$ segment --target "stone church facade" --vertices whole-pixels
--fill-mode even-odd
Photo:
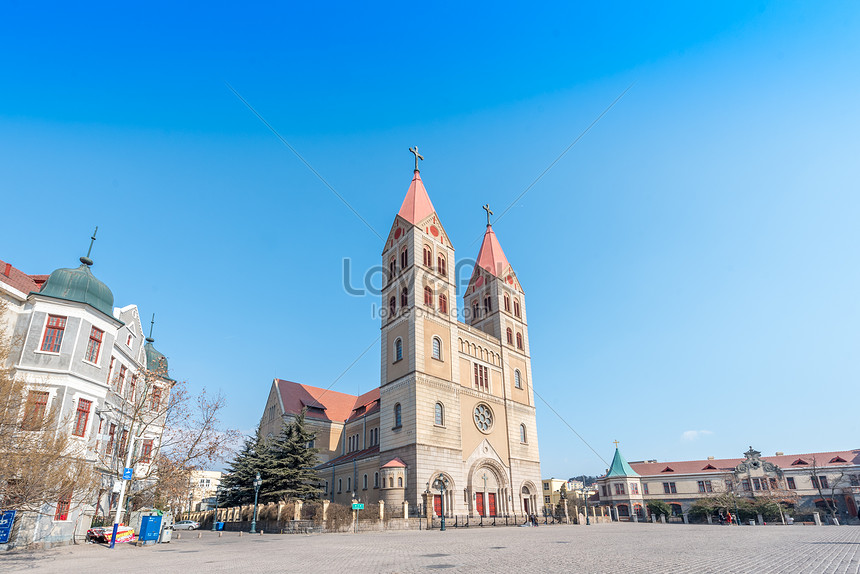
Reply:
[[[483,516],[540,512],[543,506],[525,296],[516,273],[507,260],[489,220],[463,303],[462,322],[458,318],[454,247],[426,191],[416,162],[413,179],[385,242],[382,257],[386,271],[381,318],[381,378],[379,388],[358,397],[275,379],[261,422],[262,433],[276,435],[282,422],[304,409],[309,426],[316,434],[314,446],[320,449],[320,486],[330,500],[346,503],[353,499],[399,506],[406,502],[411,512],[430,504],[438,515],[443,507],[442,496],[434,484],[441,476],[446,483],[444,514]]]

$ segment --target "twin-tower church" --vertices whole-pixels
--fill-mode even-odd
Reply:
[[[519,279],[507,259],[489,222],[463,302],[464,323],[458,320],[456,301],[455,250],[419,175],[417,148],[414,176],[387,238],[382,255],[386,271],[381,318],[381,378],[379,387],[359,397],[278,379],[273,382],[261,423],[263,435],[277,435],[283,422],[305,409],[308,429],[316,433],[314,446],[320,450],[319,481],[324,498],[347,505],[354,499],[369,503],[381,501],[398,510],[407,502],[410,514],[430,503],[438,515],[444,503],[435,482],[441,476],[446,482],[444,514],[483,516],[539,512],[543,505],[525,297]]]

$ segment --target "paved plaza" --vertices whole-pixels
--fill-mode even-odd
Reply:
[[[100,545],[79,545],[32,553],[14,553],[0,556],[0,572],[149,572],[157,574],[207,572],[266,572],[401,573],[426,571],[524,573],[571,572],[606,573],[707,573],[776,573],[860,573],[860,527],[769,526],[752,527],[634,524],[625,523],[585,526],[543,526],[536,528],[487,528],[342,534],[240,536],[236,533],[224,533],[221,538],[211,532],[182,532],[182,538],[169,544],[147,547],[123,545],[112,551]]]

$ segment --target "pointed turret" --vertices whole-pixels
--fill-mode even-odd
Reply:
[[[483,268],[495,276],[502,278],[510,266],[510,265],[494,232],[491,225],[488,224],[486,230],[481,247],[478,254],[477,261],[477,265]]]
[[[634,471],[621,454],[617,446],[616,448],[615,454],[609,470],[606,476],[607,478],[616,477],[638,477],[640,475]]]
[[[414,225],[418,225],[424,219],[435,212],[434,208],[420,176],[419,172],[416,168],[412,181],[399,211],[398,215]]]

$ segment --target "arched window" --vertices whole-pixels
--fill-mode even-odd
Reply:
[[[392,296],[389,301],[389,308],[390,316],[392,316],[393,317],[396,313],[396,297]]]
[[[479,306],[477,300],[474,300],[472,304],[472,317],[473,319],[477,319],[479,315]]]
[[[366,490],[367,490],[368,486],[368,476],[369,475],[365,474],[363,476],[363,489]]]
[[[425,286],[424,291],[424,304],[431,307],[433,306],[433,292],[431,286]]]
[[[440,254],[437,259],[437,271],[440,275],[445,276],[447,275],[446,268],[446,261],[443,255]]]
[[[444,406],[440,403],[436,403],[435,408],[435,424],[440,426],[444,426]]]
[[[401,295],[401,307],[406,307],[408,304],[408,288],[404,287],[402,290]]]
[[[520,439],[521,443],[526,443],[527,441],[526,428],[524,424],[520,424]]]
[[[395,428],[401,427],[401,421],[402,423],[401,414],[401,407],[400,403],[396,403],[394,407]]]
[[[374,474],[374,488],[379,488],[379,474],[380,473],[376,472]]]
[[[504,296],[504,307],[505,311],[509,312],[511,311],[510,302],[510,298],[506,293]]]
[[[491,297],[487,296],[488,297],[484,297],[483,304],[484,302],[484,312],[488,314],[492,311],[491,301]]]
[[[338,493],[341,493],[342,489],[342,479],[338,479]]]
[[[389,264],[389,281],[393,280],[395,276],[396,272],[396,257],[392,256],[390,259]]]
[[[398,488],[402,488],[403,486],[403,481],[402,477],[398,477],[397,481],[398,485]]]
[[[442,345],[441,340],[437,337],[433,337],[432,342],[432,357],[435,359],[442,360]]]
[[[514,374],[514,378],[515,388],[521,389],[522,387],[521,372],[517,369],[516,369]]]
[[[516,335],[517,347],[517,348],[522,349],[523,349],[523,343],[522,334],[518,332]]]
[[[507,328],[506,331],[506,336],[508,345],[509,344],[513,344],[513,332],[511,328]]]
[[[514,298],[514,314],[516,317],[520,317],[520,305],[518,300]]]
[[[439,297],[439,311],[442,313],[447,313],[447,296],[444,294],[440,294]]]
[[[389,477],[389,487],[392,488],[393,488],[394,484],[394,480],[393,477]]]
[[[407,248],[404,247],[402,251],[401,252],[401,269],[406,269],[408,260],[408,252]]]
[[[401,338],[396,338],[394,345],[394,362],[402,360],[403,356],[403,347]]]
[[[423,262],[426,267],[432,267],[432,251],[429,246],[425,246],[424,249]]]

